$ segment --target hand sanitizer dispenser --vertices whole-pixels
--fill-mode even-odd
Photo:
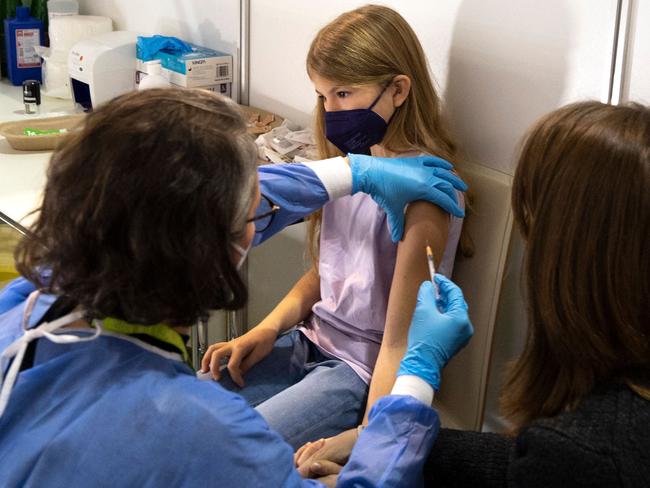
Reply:
[[[74,102],[80,104],[87,111],[117,96],[135,89],[136,57],[136,42],[138,34],[125,31],[115,31],[81,41],[73,46],[68,57],[68,71],[70,78],[70,85]]]

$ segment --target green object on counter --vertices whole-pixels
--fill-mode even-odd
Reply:
[[[26,128],[23,130],[23,134],[29,136],[34,136],[54,134],[58,134],[67,133],[67,129],[53,129],[43,130],[30,128]]]

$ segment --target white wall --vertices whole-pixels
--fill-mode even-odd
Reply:
[[[623,101],[635,101],[650,105],[650,0],[638,0],[633,3],[631,15],[630,32],[628,43],[628,60],[624,83],[623,96]]]
[[[126,30],[148,34],[158,34],[175,36],[193,43],[221,51],[234,56],[233,70],[235,75],[233,86],[233,98],[238,99],[238,57],[240,37],[240,0],[79,0],[81,15],[101,15],[113,18],[115,30]]]
[[[395,0],[390,2],[381,2],[398,10],[414,28],[424,46],[433,73],[448,104],[449,112],[463,147],[474,161],[511,174],[515,171],[512,156],[517,142],[525,129],[540,115],[569,101],[585,98],[606,99],[613,39],[616,0],[597,0],[578,2],[571,0],[516,0],[449,0],[442,2],[418,2],[406,0]],[[253,0],[251,8],[251,104],[274,111],[305,125],[309,123],[315,100],[313,89],[305,72],[305,57],[311,40],[320,28],[339,14],[369,2],[352,0],[332,0],[326,3],[291,0]]]

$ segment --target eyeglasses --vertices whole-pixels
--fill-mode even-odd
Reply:
[[[246,221],[247,223],[254,222],[256,233],[262,232],[269,228],[273,220],[274,215],[280,210],[280,206],[277,205],[264,195],[262,195],[259,206],[258,206],[255,217],[251,218]]]

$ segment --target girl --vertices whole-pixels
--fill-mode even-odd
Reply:
[[[309,245],[315,257],[313,266],[259,325],[238,339],[212,345],[203,359],[202,370],[210,370],[225,386],[240,392],[295,449],[307,441],[335,434],[367,420],[367,413],[377,399],[391,390],[399,361],[406,347],[406,335],[419,284],[428,278],[425,248],[431,244],[439,271],[450,276],[462,222],[429,203],[417,202],[409,207],[403,241],[396,245],[391,241],[385,215],[371,198],[353,196],[328,205],[312,222]],[[352,152],[391,157],[428,153],[453,161],[457,150],[442,121],[440,103],[430,78],[424,53],[414,32],[401,16],[387,7],[367,6],[342,15],[321,30],[311,44],[307,59],[307,69],[318,96],[316,111],[316,135],[322,158]],[[230,356],[227,371],[219,372],[220,359]],[[297,324],[295,331],[284,334]]]
[[[531,131],[523,147],[513,183],[512,202],[515,221],[526,241],[525,264],[528,318],[527,340],[522,353],[509,370],[502,393],[502,407],[517,437],[442,429],[425,468],[425,477],[435,486],[473,487],[492,486],[648,486],[650,471],[650,260],[648,249],[650,230],[650,108],[638,105],[612,106],[596,102],[584,102],[566,106],[544,117]],[[303,451],[307,459],[297,459],[302,473],[307,475],[314,460],[325,466],[324,458],[343,464],[352,444],[345,445],[345,433],[329,440],[314,454],[311,446]]]

